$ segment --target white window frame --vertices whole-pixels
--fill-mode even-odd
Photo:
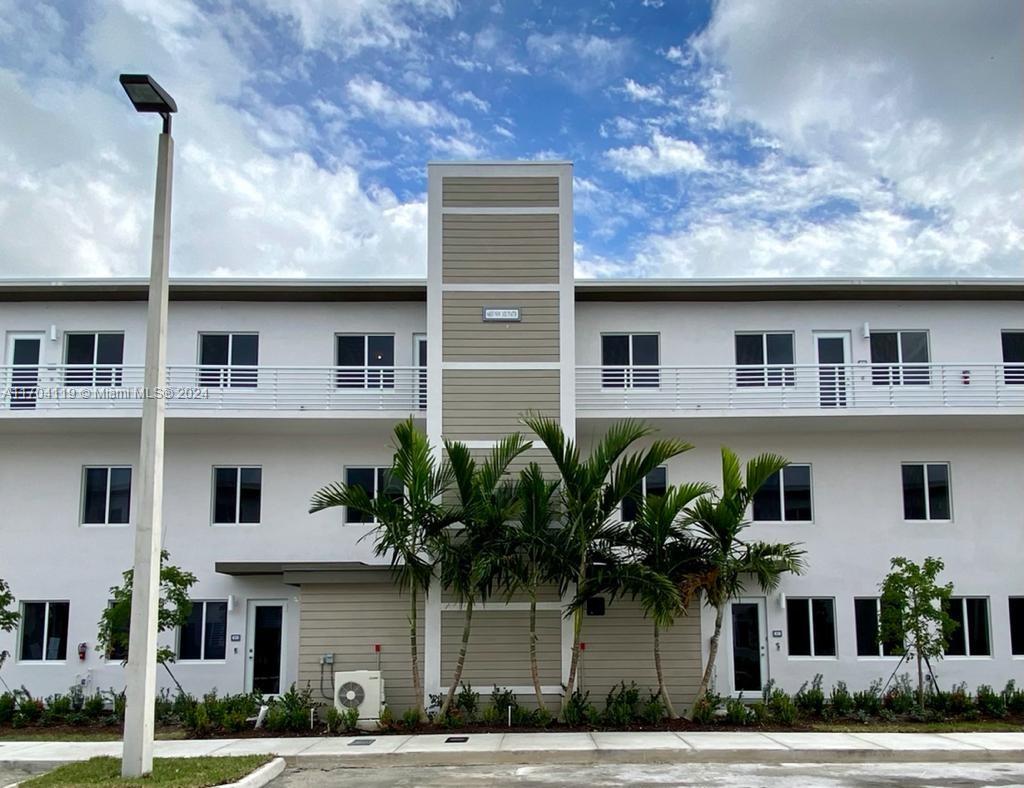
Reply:
[[[236,331],[222,331],[198,331],[197,340],[197,355],[198,379],[202,387],[209,388],[256,388],[258,384],[258,377],[260,348],[259,333],[255,331],[240,330]],[[226,336],[228,340],[227,362],[221,364],[202,362],[203,338],[207,336]],[[233,345],[235,336],[256,336],[257,348],[257,363],[253,365],[234,364],[233,359]],[[245,373],[252,371],[252,382],[245,378],[238,378],[242,382],[237,384],[232,375],[235,371]],[[215,386],[208,377],[215,374],[218,376]]]
[[[963,631],[965,654],[959,655],[943,654],[943,659],[952,660],[990,660],[994,658],[992,618],[991,600],[988,596],[967,594],[950,597],[950,604],[955,602],[960,604],[963,623]],[[988,634],[988,648],[989,654],[981,654],[977,655],[971,654],[970,635],[970,626],[966,609],[966,603],[967,599],[978,600],[984,600]]]
[[[790,520],[786,518],[785,507],[785,476],[784,471],[780,471],[780,480],[779,491],[781,519],[773,520],[754,520],[754,504],[752,499],[750,506],[750,522],[756,524],[775,524],[814,525],[816,508],[814,498],[814,483],[812,462],[794,462],[786,467],[807,467],[810,481],[809,494],[810,492],[811,516],[808,520]]]
[[[367,465],[353,465],[349,466],[344,466],[343,471],[345,484],[348,484],[348,472],[351,470],[373,470],[373,481],[374,485],[372,498],[375,500],[379,493],[378,484],[379,474],[381,470],[389,472],[392,470],[392,466]],[[348,506],[344,507],[343,524],[357,526],[367,526],[379,524],[375,517],[368,521],[349,521],[348,516]]]
[[[214,527],[248,527],[257,526],[262,523],[263,503],[263,467],[259,465],[218,464],[211,467],[210,523]],[[260,471],[260,518],[254,522],[240,522],[241,472],[243,470],[256,469]],[[216,478],[218,470],[235,470],[236,487],[234,513],[234,520],[230,522],[216,522]]]
[[[622,385],[607,387],[616,390],[626,389],[657,390],[661,388],[661,381],[662,359],[661,353],[662,347],[661,333],[657,331],[606,331],[600,333],[599,338],[601,345],[599,350],[602,354],[601,362],[602,378],[602,388],[605,388],[604,379],[604,374],[611,370],[622,370]],[[633,355],[633,340],[634,336],[653,336],[657,338],[658,350],[657,365],[635,365]],[[624,367],[616,365],[604,364],[603,353],[603,338],[607,337],[626,337],[629,355],[628,364]],[[648,370],[653,371],[654,375],[650,377],[650,382],[657,385],[645,384],[642,378],[640,385],[636,385],[635,376],[636,371],[644,372]]]
[[[214,664],[221,664],[227,661],[228,648],[227,617],[225,621],[225,656],[221,658],[206,658],[206,633],[207,603],[221,603],[225,605],[226,613],[230,613],[226,599],[199,599],[201,600],[190,600],[194,610],[196,605],[202,605],[200,659],[184,659],[180,657],[181,626],[177,628],[176,635],[175,652],[176,662],[184,664],[197,664],[201,663]]]
[[[345,382],[353,385],[337,386],[342,390],[346,389],[387,390],[394,389],[396,384],[395,378],[397,366],[394,362],[397,358],[397,335],[392,332],[335,332],[334,339],[334,360],[335,370],[341,371],[362,372],[361,386],[355,377]],[[359,366],[343,365],[338,364],[338,339],[342,337],[358,337],[363,339],[363,364]],[[369,362],[369,337],[390,337],[392,341],[392,350],[393,364],[384,366],[372,366]],[[414,353],[418,349],[415,338],[413,343]],[[390,376],[386,376],[385,372],[391,372]]]
[[[871,381],[873,385],[904,386],[932,386],[931,366],[933,362],[930,333],[929,329],[911,328],[903,329],[870,329],[868,339],[869,366],[872,376]],[[870,341],[874,334],[896,334],[897,362],[875,361],[871,354]],[[905,362],[903,358],[902,337],[903,333],[923,333],[926,339],[927,361],[923,362]],[[909,365],[912,376],[914,370],[920,368],[923,375],[922,381],[909,384],[905,382]],[[881,372],[883,367],[887,368],[884,373],[888,376],[888,381],[875,383],[875,372]]]
[[[62,356],[65,378],[71,373],[72,381],[68,385],[77,386],[99,386],[98,380],[101,366],[97,359],[98,351],[98,336],[103,335],[117,335],[122,337],[122,354],[121,361],[114,364],[103,364],[102,368],[104,377],[109,376],[109,381],[103,381],[103,385],[114,387],[122,385],[122,370],[124,363],[124,351],[123,344],[125,335],[125,331],[97,330],[85,330],[81,331],[65,331]],[[74,336],[89,336],[93,337],[92,359],[89,365],[70,365],[67,359],[69,347],[69,339]],[[74,381],[74,377],[88,375],[90,382]]]
[[[736,373],[737,388],[746,388],[750,389],[792,387],[796,385],[796,332],[792,330],[740,330],[733,333],[733,360]],[[761,364],[739,364],[736,358],[736,339],[740,336],[761,336],[762,357],[765,361]],[[772,363],[768,359],[767,337],[770,335],[786,335],[790,336],[793,361],[789,363]],[[740,383],[741,378],[740,373],[744,371],[760,370],[763,374],[762,383],[746,381]],[[779,383],[774,384],[769,383],[769,370],[778,370],[779,378]]]
[[[900,462],[900,475],[901,507],[904,511],[903,518],[904,523],[952,523],[954,519],[952,470],[950,461],[940,461],[934,460],[930,461],[910,460]],[[924,473],[925,507],[925,519],[907,519],[905,515],[905,505],[904,498],[906,494],[903,485],[903,469],[907,466],[923,466]],[[928,465],[945,465],[947,469],[947,481],[949,518],[931,518],[931,511],[928,478]]]
[[[641,482],[641,501],[646,500],[648,494],[647,489],[647,475],[645,475]],[[666,485],[666,490],[670,485],[668,478],[668,469],[666,465],[661,465],[652,470],[665,469]],[[623,503],[621,500],[618,506],[618,513],[620,522],[634,522],[622,520],[622,507]]]
[[[63,659],[46,659],[49,630],[49,608],[51,604],[68,604],[67,630],[65,634],[65,650],[66,656],[70,648],[70,629],[71,625],[70,608],[70,601],[66,599],[44,600],[38,599],[20,600],[18,634],[16,645],[17,653],[16,663],[22,665],[36,665],[40,664],[57,665],[67,664],[68,660],[67,656]],[[22,651],[24,632],[24,621],[25,607],[29,604],[44,604],[42,658],[35,660],[22,658]]]
[[[83,465],[81,473],[81,487],[79,513],[79,526],[85,528],[120,528],[132,526],[133,504],[133,489],[135,480],[133,466],[126,464],[118,464],[116,465]],[[88,470],[102,469],[106,471],[106,478],[104,508],[104,521],[100,523],[84,523],[85,515],[87,487],[86,482]],[[122,523],[110,523],[110,517],[111,473],[113,469],[128,470],[130,474],[129,495],[129,510],[127,522]]]
[[[786,599],[787,608],[794,601],[808,601],[807,607],[809,642],[811,655],[793,655],[789,653],[789,634],[787,633],[787,658],[796,661],[803,660],[834,661],[838,660],[839,648],[837,608],[835,597],[823,596],[793,596]],[[814,600],[823,600],[831,602],[833,613],[833,641],[836,653],[831,655],[815,655],[814,621],[813,616],[813,604]],[[788,628],[788,615],[787,617],[787,630]]]

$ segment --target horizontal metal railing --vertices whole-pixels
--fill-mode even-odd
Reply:
[[[281,411],[420,411],[426,408],[426,370],[421,367],[349,367],[169,365],[165,385],[158,393],[144,390],[142,365],[93,366],[85,365],[42,365],[38,366],[0,366],[0,409],[11,411],[30,410],[109,410],[140,409],[146,395],[165,398],[169,411],[202,410]]]
[[[684,412],[714,411],[803,410],[838,411],[880,409],[977,409],[1024,406],[1024,364],[943,363],[939,364],[863,364],[829,365],[577,367],[576,374],[577,410],[582,413],[590,411],[642,410]]]

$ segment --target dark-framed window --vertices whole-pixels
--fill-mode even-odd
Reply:
[[[262,471],[261,467],[237,466],[218,466],[213,468],[213,523],[218,524],[255,524],[260,522],[261,512],[261,497]]]
[[[357,485],[363,488],[372,501],[380,495],[388,495],[401,498],[402,492],[400,480],[392,477],[391,469],[386,467],[350,467],[345,470],[346,485]],[[345,523],[375,523],[374,519],[370,513],[349,507],[345,508]]]
[[[259,339],[257,333],[201,333],[199,337],[199,362],[200,366],[199,383],[203,387],[222,388],[253,388],[257,386],[257,371],[259,352]]]
[[[930,361],[929,336],[927,331],[915,330],[894,330],[892,331],[870,331],[870,342],[873,385],[928,385],[930,381],[929,365]]]
[[[393,389],[395,385],[395,335],[385,335],[337,334],[336,339],[336,363],[335,384],[337,388],[374,389]]]
[[[69,601],[34,601],[21,604],[19,659],[25,661],[66,661],[67,651],[69,613]]]
[[[64,381],[67,386],[120,386],[122,382],[122,370],[124,337],[124,333],[68,332],[65,336],[65,364]]]
[[[84,467],[83,472],[83,485],[81,523],[87,525],[118,525],[130,523],[132,468],[127,466],[101,467]]]
[[[930,520],[945,521],[951,520],[951,500],[950,467],[948,463],[903,463],[901,467],[904,510],[904,519],[910,521],[926,521]]]
[[[881,636],[881,619],[882,603],[880,598],[876,597],[854,598],[855,623],[857,655],[863,657],[885,657],[897,655],[899,644],[888,640],[882,641]]]
[[[1012,385],[1024,385],[1024,330],[1004,330],[1001,334],[1001,343],[1004,368],[1004,383]]]
[[[991,656],[990,620],[989,615],[989,600],[985,597],[951,597],[945,610],[958,625],[947,638],[945,656]]]
[[[1009,597],[1009,622],[1011,646],[1011,654],[1015,656],[1024,656],[1024,596]]]
[[[665,494],[667,487],[667,469],[663,466],[654,469],[644,477],[640,485],[634,488],[623,500],[621,506],[621,521],[626,522],[631,522],[635,520],[641,503],[647,496],[660,496]]]
[[[227,602],[218,600],[193,601],[189,616],[185,624],[180,627],[178,642],[178,659],[191,661],[218,660],[224,659],[226,654],[226,636]]]
[[[757,522],[812,522],[811,466],[807,464],[792,464],[770,477],[754,496],[752,508],[752,521]]]
[[[660,339],[657,333],[610,333],[601,335],[602,388],[657,388],[660,384]]]
[[[834,600],[830,598],[786,598],[789,656],[824,657],[836,657],[836,634]]]
[[[795,386],[794,350],[794,336],[792,332],[737,332],[735,336],[735,361],[737,368],[736,376],[737,386],[746,387]]]

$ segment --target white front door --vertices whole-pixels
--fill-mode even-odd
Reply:
[[[6,362],[9,369],[1,382],[6,390],[10,408],[35,408],[36,404],[42,353],[43,337],[42,333],[13,333],[8,335]]]
[[[286,615],[287,605],[286,600],[250,600],[247,607],[246,662],[245,688],[247,692],[258,692],[267,696],[279,695],[288,688],[284,686]]]
[[[848,332],[814,332],[817,365],[818,363],[819,400],[821,407],[843,407],[847,406],[848,388],[847,366],[850,362],[850,336]]]
[[[731,602],[728,619],[725,625],[728,629],[729,643],[731,691],[733,695],[743,694],[746,698],[759,694],[768,680],[768,665],[765,608],[765,598],[742,598]]]

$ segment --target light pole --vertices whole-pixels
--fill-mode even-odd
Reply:
[[[138,487],[140,500],[137,508],[127,675],[127,691],[123,745],[122,777],[138,777],[152,772],[156,681],[156,661],[161,554],[165,400],[160,396],[165,385],[166,336],[168,305],[168,274],[172,180],[173,141],[171,135],[171,113],[178,111],[175,102],[149,75],[121,74],[119,80],[137,112],[160,114],[164,122],[159,136],[150,279],[149,283],[146,346]]]

